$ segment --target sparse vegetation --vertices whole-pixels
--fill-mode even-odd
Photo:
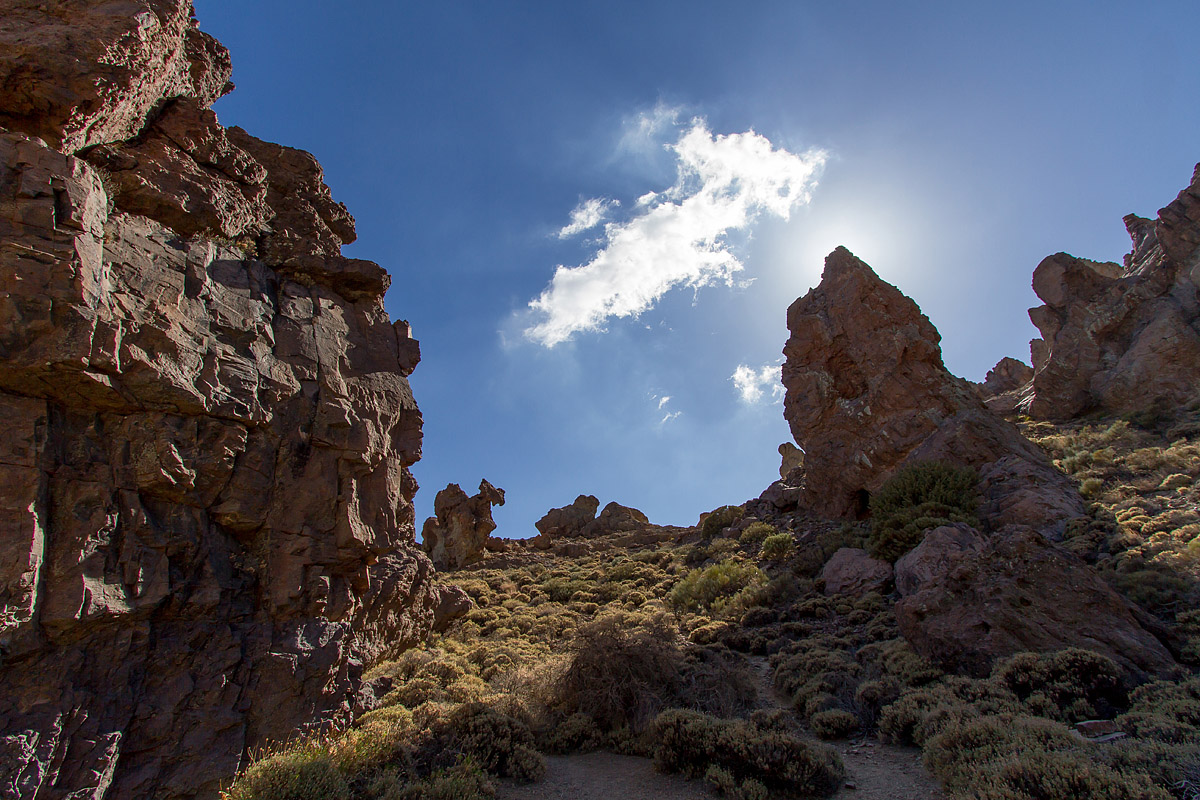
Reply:
[[[495,780],[536,781],[544,768],[542,754],[602,749],[654,758],[661,769],[704,780],[724,797],[740,800],[829,795],[842,780],[841,762],[816,739],[870,736],[920,747],[927,767],[953,798],[1000,800],[1127,797],[1148,800],[1196,798],[1200,780],[1200,678],[1141,684],[1110,660],[1085,650],[1019,654],[996,664],[986,679],[946,674],[916,653],[898,632],[892,596],[825,597],[813,579],[838,547],[865,545],[891,561],[920,541],[928,528],[951,521],[972,522],[977,500],[974,473],[940,464],[920,464],[899,473],[872,498],[870,524],[829,525],[790,518],[747,519],[741,507],[717,508],[684,544],[625,550],[619,546],[574,559],[529,551],[499,569],[481,565],[449,576],[475,600],[474,609],[424,646],[373,667],[368,677],[392,683],[379,709],[361,717],[352,728],[265,752],[226,793],[231,800],[320,797],[353,800],[435,800],[490,796]],[[1197,567],[1200,562],[1200,445],[1120,421],[1072,428],[1028,423],[1025,428],[1082,487],[1092,502],[1090,516],[1071,525],[1062,544],[1095,565],[1120,592],[1160,617],[1182,662],[1200,665],[1200,620]],[[761,709],[748,656],[768,659],[773,686],[790,700],[789,708]],[[1073,733],[1073,724],[1090,719],[1112,720],[1126,738],[1097,745]]]

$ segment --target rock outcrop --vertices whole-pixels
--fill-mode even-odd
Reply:
[[[1034,373],[1032,367],[1015,358],[1004,357],[987,373],[984,383],[976,385],[976,389],[986,406],[995,412],[1006,415],[1016,410],[1025,399],[1029,385]]]
[[[980,516],[991,528],[1017,522],[1060,531],[1066,520],[1083,514],[1083,504],[1071,483],[1014,427],[988,410],[968,382],[949,374],[942,363],[938,332],[913,301],[884,281],[843,247],[827,257],[822,282],[788,309],[790,337],[784,349],[785,416],[804,454],[804,505],[828,517],[862,516],[871,494],[901,466],[926,460],[939,460],[979,470],[983,500]]]
[[[1042,338],[1031,343],[1035,373],[1020,409],[1039,419],[1064,420],[1089,412],[1124,414],[1176,407],[1197,398],[1200,388],[1200,165],[1189,186],[1152,221],[1132,215],[1124,219],[1134,246],[1122,265],[1090,261],[1061,253],[1043,259],[1033,274],[1033,289],[1045,304],[1028,312]]]
[[[893,567],[888,562],[873,558],[865,550],[857,548],[839,548],[824,566],[820,576],[824,583],[824,593],[829,596],[838,595],[862,596],[870,592],[884,593],[893,581]]]
[[[578,536],[595,519],[600,500],[590,495],[579,495],[571,505],[552,509],[535,523],[535,527],[546,541],[558,538]]]
[[[804,452],[790,442],[784,442],[779,445],[778,450],[781,457],[781,463],[779,469],[780,479],[786,481],[792,473],[797,470],[802,470],[804,463]]]
[[[0,797],[213,798],[255,747],[353,714],[364,663],[424,638],[438,602],[430,562],[415,546],[412,465],[421,455],[421,417],[406,379],[420,356],[406,324],[391,324],[382,303],[389,279],[381,267],[337,254],[353,227],[336,210],[313,157],[222,129],[207,106],[230,87],[228,53],[196,27],[187,0],[53,4],[0,0],[0,415],[0,683]]]
[[[1136,674],[1170,676],[1179,668],[1163,644],[1138,623],[1136,611],[1088,565],[1031,530],[1013,526],[985,540],[961,529],[942,528],[896,564],[897,585],[906,595],[895,606],[901,632],[917,652],[945,668],[985,676],[995,661],[1023,651],[1046,652],[1078,646],[1108,656]]]
[[[564,539],[591,539],[621,533],[640,531],[649,527],[658,528],[650,523],[646,515],[638,509],[627,507],[615,502],[610,502],[596,515],[599,499],[589,495],[581,495],[569,506],[552,509],[534,525],[540,533],[528,541],[536,549],[547,550],[559,544]]]
[[[449,484],[435,496],[435,516],[427,518],[422,529],[423,548],[438,569],[457,569],[478,561],[488,549],[489,536],[496,527],[491,511],[493,505],[504,505],[505,493],[486,480],[481,480],[477,494],[469,497],[457,484]]]

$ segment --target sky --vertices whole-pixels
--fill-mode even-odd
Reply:
[[[394,277],[385,304],[393,319],[409,319],[423,356],[410,380],[424,420],[424,457],[415,467],[418,523],[432,512],[434,493],[453,481],[472,494],[483,477],[507,491],[495,535],[524,539],[544,512],[584,494],[640,508],[657,524],[693,525],[702,512],[755,497],[778,476],[778,444],[790,440],[777,380],[789,304],[819,282],[824,255],[843,244],[916,301],[941,332],[945,364],[955,374],[977,381],[1004,355],[1029,359],[1031,273],[1041,259],[1058,251],[1118,263],[1130,245],[1121,220],[1129,212],[1151,217],[1187,185],[1200,154],[1200,81],[1191,33],[1200,27],[1200,3],[888,2],[404,2],[283,0],[195,0],[200,26],[230,48],[237,90],[214,106],[222,123],[317,155],[333,193],[356,217],[358,240],[343,253],[380,262]]]

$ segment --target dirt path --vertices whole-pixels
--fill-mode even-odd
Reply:
[[[842,757],[847,773],[845,786],[834,796],[836,800],[944,800],[946,796],[921,764],[920,749],[882,743],[873,737],[862,737],[857,739],[828,742]],[[771,684],[769,665],[766,658],[750,658],[751,664],[759,679],[759,705],[764,708],[790,708],[788,699]]]
[[[518,787],[504,781],[497,788],[497,800],[712,800],[716,796],[703,781],[690,781],[676,775],[664,775],[654,771],[651,760],[605,752],[593,752],[567,756],[546,756],[547,776],[536,784]],[[846,783],[834,800],[945,800],[945,796],[922,766],[919,749],[892,745],[865,738],[828,743],[841,755],[847,771]],[[760,681],[760,706],[764,708],[788,708],[788,700],[772,687],[767,659],[750,659]]]
[[[702,781],[689,781],[679,776],[664,775],[654,771],[651,760],[603,752],[566,756],[546,756],[547,774],[542,781],[528,786],[499,785],[496,800],[713,800],[714,796]]]

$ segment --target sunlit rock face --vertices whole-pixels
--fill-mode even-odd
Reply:
[[[942,363],[939,334],[917,305],[842,247],[827,257],[822,282],[788,309],[789,338],[784,349],[785,416],[796,441],[804,451],[804,506],[829,517],[862,516],[872,493],[901,466],[933,459],[978,469],[981,480],[981,518],[992,528],[1011,523],[1029,524],[1055,534],[1069,519],[1083,514],[1083,503],[1067,479],[1013,426],[989,411],[969,383],[950,374]]]
[[[228,87],[229,54],[191,22],[191,3],[180,0],[51,4],[0,0],[0,364],[0,729],[0,797],[215,797],[253,748],[316,723],[352,715],[364,664],[427,634],[438,598],[431,584],[432,565],[414,544],[411,466],[420,456],[421,419],[407,380],[420,355],[406,324],[390,322],[381,301],[390,279],[379,265],[340,257],[339,246],[354,237],[352,219],[332,200],[313,156],[222,128],[207,106]]]
[[[1028,312],[1042,336],[1032,343],[1035,373],[1019,409],[1037,418],[1060,420],[1095,411],[1118,414],[1172,409],[1200,396],[1200,165],[1190,185],[1152,221],[1132,215],[1124,219],[1134,246],[1121,265],[1091,261],[1060,253],[1044,259],[1033,274],[1033,288],[1045,304]]]

